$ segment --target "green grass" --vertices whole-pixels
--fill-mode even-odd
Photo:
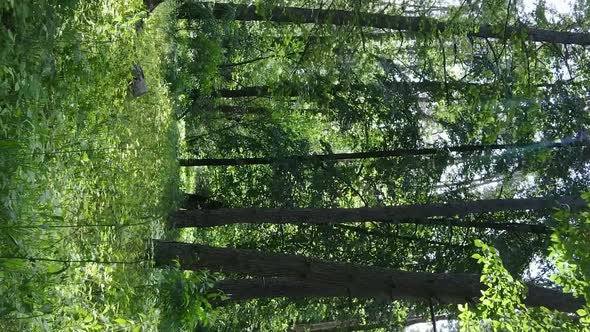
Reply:
[[[164,314],[157,291],[162,275],[151,268],[149,239],[163,233],[163,217],[179,200],[179,174],[176,160],[178,133],[167,88],[163,78],[168,39],[165,29],[171,20],[172,5],[164,6],[147,18],[141,0],[105,0],[81,1],[65,8],[66,1],[30,1],[0,4],[1,21],[0,26],[0,295],[0,331],[91,331],[114,330],[147,331],[156,330]],[[135,62],[143,67],[149,89],[146,95],[135,99],[130,93],[131,69]],[[135,24],[145,17],[144,30],[138,36]]]

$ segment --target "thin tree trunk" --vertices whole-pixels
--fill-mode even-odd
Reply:
[[[376,298],[418,300],[436,300],[443,303],[456,304],[477,300],[481,295],[481,290],[485,288],[480,282],[480,276],[475,274],[458,274],[411,272],[372,266],[366,266],[347,263],[328,262],[303,256],[273,253],[242,249],[218,248],[195,244],[154,241],[156,266],[170,265],[175,259],[179,261],[181,269],[192,270],[208,269],[218,271],[268,278],[277,277],[299,279],[294,283],[286,283],[284,278],[273,283],[267,279],[258,280],[261,284],[256,285],[256,280],[244,280],[248,287],[234,285],[232,290],[227,284],[220,287],[236,299],[244,299],[250,297],[307,296],[346,296],[362,298]],[[560,311],[573,312],[583,306],[583,300],[561,292],[528,284],[528,292],[523,302],[529,306],[541,306]]]
[[[198,194],[184,194],[185,198],[181,206],[184,209],[213,209],[222,208],[226,205],[224,203],[210,198],[210,197]]]
[[[268,114],[269,112],[267,109],[260,107],[238,106],[232,105],[220,105],[216,108],[227,116],[232,116],[250,114]]]
[[[399,240],[406,241],[422,243],[446,247],[454,247],[460,249],[464,249],[471,248],[470,246],[450,243],[412,236],[407,236],[391,234],[387,232],[380,230],[375,230],[364,228],[366,227],[353,226],[342,224],[335,224],[331,226],[338,229],[347,230],[359,234],[369,236],[373,236],[385,239]],[[475,227],[470,225],[464,227]],[[444,220],[440,220],[442,225]],[[513,225],[519,225],[518,223]],[[444,225],[447,226],[446,222]]]
[[[236,90],[228,89],[220,89],[214,92],[214,95],[225,98],[231,98],[250,97],[269,96],[271,93],[270,88],[266,86],[252,86],[248,87],[244,87],[240,89],[234,89]]]
[[[496,91],[496,86],[492,83],[477,83],[457,81],[446,82],[436,81],[418,81],[414,82],[400,81],[388,81],[381,84],[389,90],[403,91],[424,92],[432,94],[439,93],[443,93],[450,90],[455,91],[465,91],[471,89],[476,89],[480,92],[493,93]],[[224,98],[265,97],[272,95],[271,87],[265,86],[248,86],[237,89],[220,89],[214,92],[213,95]],[[584,82],[565,82],[557,81],[554,83],[542,83],[534,85],[537,88],[551,88],[560,84],[584,84]],[[301,95],[301,89],[292,88],[290,89],[282,90],[278,93],[286,97],[297,97]],[[341,90],[341,87],[335,86],[332,95]],[[362,86],[352,88],[362,89]]]
[[[325,161],[342,160],[348,160],[378,158],[413,156],[443,154],[447,154],[451,152],[465,153],[474,152],[484,152],[498,150],[529,149],[538,149],[542,148],[549,149],[560,148],[574,146],[588,146],[590,144],[586,142],[559,143],[561,142],[531,142],[529,143],[497,144],[481,145],[465,145],[436,148],[425,148],[403,149],[349,153],[320,154],[312,155],[300,155],[280,157],[238,158],[216,158],[194,159],[179,159],[180,166],[230,166],[253,165],[264,165],[276,163],[309,163]]]
[[[152,12],[159,4],[163,2],[163,0],[143,0],[144,5],[149,12]]]
[[[431,318],[417,317],[410,317],[406,319],[405,326],[407,327],[415,324],[431,322]],[[448,320],[452,317],[451,316],[446,314],[442,314],[440,315],[436,315],[435,318],[437,321],[442,320]]]
[[[481,227],[517,232],[547,233],[547,228],[542,225],[507,223],[500,224],[490,223],[464,222],[459,220],[436,220],[426,218],[464,216],[474,214],[508,211],[545,210],[566,206],[572,208],[583,208],[588,205],[583,199],[574,197],[562,197],[560,198],[494,199],[466,202],[408,205],[366,208],[245,208],[202,210],[179,210],[171,214],[169,218],[169,225],[176,228],[217,226],[242,223],[259,224],[263,223],[280,224],[336,224],[354,222],[372,221],[396,224],[407,223],[437,226],[446,225],[461,227],[478,227],[478,224],[485,225]]]
[[[447,83],[436,81],[420,81],[416,82],[387,82],[383,85],[390,89],[402,90],[408,90],[424,92],[435,92],[444,91],[441,89],[449,89],[458,91],[467,89],[472,87],[481,90],[485,89],[490,91],[493,87],[493,84],[464,82],[447,82]],[[258,97],[268,96],[272,95],[270,87],[266,86],[250,86],[237,89],[220,89],[212,93],[216,96],[227,98]],[[287,94],[288,97],[297,97],[302,93],[296,89],[290,89],[290,90],[282,92]],[[550,83],[542,86],[550,86]],[[340,90],[336,86],[335,91]]]
[[[179,18],[194,19],[200,19],[209,17],[212,9],[212,16],[219,19],[232,19],[242,21],[261,21],[266,20],[277,22],[300,24],[310,23],[317,24],[331,24],[339,26],[349,25],[401,31],[433,33],[447,30],[452,28],[452,24],[426,17],[391,15],[372,13],[358,13],[353,11],[312,9],[289,7],[274,7],[268,16],[264,16],[257,13],[255,5],[248,5],[221,3],[202,2],[186,0],[179,9]],[[590,34],[586,33],[554,31],[523,26],[495,26],[487,24],[481,24],[475,32],[466,32],[468,36],[475,37],[504,39],[522,35],[526,35],[528,40],[543,42],[585,45],[590,45]]]
[[[250,59],[237,62],[221,64],[219,67],[222,68],[229,68],[246,65],[249,64],[268,59],[278,57],[278,56],[274,54],[269,54],[271,55],[266,55],[253,58]],[[287,57],[300,54],[302,52],[291,52],[287,54],[284,56]],[[281,40],[282,44],[283,40]]]
[[[289,332],[322,331],[362,331],[388,327],[388,323],[363,324],[356,320],[345,320],[343,321],[330,321],[314,323],[298,323],[293,325],[288,331]],[[410,317],[406,319],[405,326],[408,327],[412,325],[431,321],[431,318],[415,317]],[[449,315],[436,315],[437,322],[439,320],[445,320],[449,319]]]
[[[237,62],[227,63],[222,64],[218,67],[223,68],[229,68],[246,65],[249,64],[264,60],[273,57],[273,55],[268,55],[270,56],[262,56],[254,58]]]
[[[292,332],[311,332],[324,331],[322,332],[331,331],[342,331],[347,329],[350,331],[354,331],[355,327],[362,326],[358,320],[341,320],[339,321],[330,321],[314,323],[302,323],[296,324],[287,331]]]
[[[363,324],[355,320],[344,320],[342,321],[331,321],[315,323],[303,323],[295,324],[288,332],[333,332],[356,331],[365,331],[388,327],[388,325],[384,323],[378,324]]]

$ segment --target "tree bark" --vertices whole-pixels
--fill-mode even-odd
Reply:
[[[234,89],[236,90],[228,89],[220,89],[214,92],[214,95],[225,98],[253,97],[266,96],[270,95],[270,88],[266,86],[251,86],[249,87],[244,87],[240,89]]]
[[[384,85],[391,89],[398,89],[414,90],[424,92],[434,92],[441,91],[445,87],[449,89],[459,90],[474,87],[481,89],[485,87],[491,88],[491,85],[477,83],[461,82],[448,82],[445,86],[444,82],[432,81],[421,81],[419,82],[387,82]],[[215,97],[216,96],[227,98],[256,97],[271,96],[271,89],[267,86],[249,86],[238,89],[220,89],[214,92]],[[302,93],[297,89],[291,89],[282,92],[287,92],[287,97],[297,97]]]
[[[267,20],[275,22],[301,24],[311,23],[316,24],[331,24],[339,26],[351,25],[401,31],[430,33],[443,32],[451,28],[452,24],[426,17],[393,15],[373,13],[357,13],[352,11],[315,9],[288,7],[274,7],[268,17],[258,14],[254,5],[243,5],[239,4],[203,2],[186,0],[179,9],[179,18],[192,19],[201,19],[210,17],[211,13],[216,19],[230,19],[242,21],[260,21]],[[532,41],[569,44],[590,45],[590,34],[586,33],[554,31],[523,26],[495,26],[487,24],[481,24],[475,32],[463,32],[468,36],[473,37],[503,39],[510,38],[521,35],[526,35],[527,39]]]
[[[559,198],[494,199],[465,202],[429,204],[404,205],[384,207],[364,208],[245,208],[202,210],[179,210],[171,214],[169,218],[169,225],[176,228],[195,227],[205,227],[244,223],[259,224],[263,223],[282,224],[336,224],[354,222],[372,221],[388,223],[407,223],[427,225],[449,225],[461,227],[477,227],[478,222],[444,221],[428,219],[434,217],[443,217],[464,216],[474,214],[508,211],[545,210],[566,206],[570,208],[583,208],[588,205],[583,199],[574,197],[563,197]],[[508,231],[522,232],[545,233],[549,230],[543,225],[537,225],[510,223],[506,224],[481,223],[482,227],[500,229]]]
[[[446,91],[460,91],[464,92],[470,89],[477,89],[479,93],[490,94],[497,90],[497,86],[491,83],[477,83],[456,81],[452,82],[430,81],[404,82],[402,81],[390,82],[391,81],[382,83],[384,87],[390,90],[417,92],[423,92],[432,94],[443,93]],[[267,97],[273,95],[269,86],[248,86],[238,89],[220,89],[214,92],[213,95],[221,98]],[[287,97],[296,97],[301,96],[301,89],[291,89],[281,90],[278,94]],[[555,83],[546,83],[536,84],[534,88],[549,88],[564,83],[557,82]],[[340,90],[339,87],[335,87],[333,94]]]
[[[315,284],[292,278],[265,278],[263,279],[250,279],[222,280],[215,283],[214,288],[221,291],[226,295],[230,296],[230,300],[235,301],[283,297],[295,298],[308,297],[346,297],[348,294],[345,289],[321,284]]]
[[[339,321],[330,321],[314,323],[300,323],[296,324],[287,331],[290,332],[308,332],[324,331],[322,332],[331,331],[346,331],[344,330],[352,331],[356,330],[355,328],[363,325],[357,320],[343,320]]]
[[[454,82],[424,81],[408,82],[398,81],[400,82],[386,82],[382,84],[388,88],[388,89],[407,90],[433,93],[443,91],[446,89],[459,91],[471,88],[476,88],[479,90],[491,90],[495,87],[491,84],[481,83],[462,82],[458,81]],[[238,89],[220,89],[214,92],[215,96],[226,98],[259,97],[271,96],[271,88],[267,86],[249,86]],[[281,91],[288,97],[296,97],[302,94],[298,89],[290,89],[286,91]],[[549,87],[554,84],[541,84],[537,87]],[[335,91],[339,91],[338,87],[336,87]]]
[[[424,243],[432,245],[447,247],[454,247],[460,249],[471,249],[472,247],[468,245],[463,245],[440,241],[432,240],[426,238],[422,238],[414,236],[407,236],[391,234],[387,232],[380,230],[366,229],[368,228],[357,226],[353,226],[342,224],[333,224],[333,228],[347,230],[354,233],[369,236],[380,237],[378,238],[384,239],[399,240],[413,242]],[[450,224],[445,223],[443,224],[444,220],[435,220],[440,221],[442,225],[446,226]],[[462,227],[472,227],[476,228],[475,226],[471,226],[466,224],[466,225]]]
[[[210,197],[198,194],[184,194],[185,199],[182,203],[181,207],[184,209],[214,209],[226,207],[224,203],[210,198]]]
[[[557,142],[532,142],[528,143],[499,144],[479,145],[465,145],[435,148],[396,149],[392,150],[362,152],[307,155],[300,155],[280,157],[238,158],[216,158],[194,159],[179,159],[180,166],[230,166],[253,165],[265,165],[277,163],[309,163],[325,161],[365,159],[374,158],[401,157],[442,154],[446,154],[452,152],[464,153],[477,152],[484,152],[498,150],[527,149],[541,149],[539,148],[551,149],[575,146],[588,146],[590,144],[586,142],[563,143]]]
[[[232,116],[250,114],[266,114],[270,113],[269,110],[261,107],[238,106],[232,105],[220,105],[216,108],[227,116]]]
[[[442,303],[459,304],[475,301],[479,298],[484,287],[480,282],[480,276],[476,274],[459,274],[412,272],[372,266],[366,266],[347,263],[328,262],[303,256],[273,253],[242,249],[218,248],[195,244],[155,241],[155,261],[157,266],[169,265],[174,259],[179,261],[181,269],[192,270],[206,269],[266,278],[281,277],[277,280],[244,280],[242,285],[235,283],[217,285],[236,300],[257,297],[299,296],[341,297],[377,298],[427,301],[433,299]],[[528,284],[528,290],[524,303],[529,306],[542,306],[559,311],[572,312],[582,307],[583,300],[561,292]],[[288,282],[285,278],[296,279]]]
[[[389,326],[385,323],[377,324],[363,324],[356,320],[344,320],[340,321],[330,321],[315,323],[300,323],[293,326],[288,332],[320,332],[333,332],[356,331],[365,331],[372,330],[380,328],[386,328]]]
[[[157,6],[163,2],[163,0],[143,0],[144,5],[149,12],[152,12]]]

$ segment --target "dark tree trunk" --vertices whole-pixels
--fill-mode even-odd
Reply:
[[[478,227],[478,222],[449,221],[426,219],[434,217],[448,217],[506,211],[545,210],[566,206],[572,208],[583,208],[588,205],[583,199],[572,197],[563,197],[559,198],[495,199],[452,203],[407,205],[367,208],[246,208],[203,210],[180,210],[171,214],[169,218],[170,226],[178,228],[191,227],[204,227],[243,223],[259,224],[263,223],[282,224],[334,224],[354,222],[371,221],[390,223],[407,223],[427,225],[449,225],[461,227]],[[546,226],[514,223],[495,224],[491,223],[481,223],[481,227],[499,229],[518,232],[548,233]]]
[[[239,116],[249,114],[268,114],[269,112],[267,109],[260,107],[236,106],[234,105],[220,105],[216,108],[227,116]]]
[[[157,266],[168,265],[174,260],[178,260],[182,269],[191,270],[205,269],[267,278],[282,277],[273,284],[272,279],[264,279],[257,281],[263,283],[256,286],[256,280],[245,280],[247,287],[239,286],[234,283],[232,290],[228,284],[217,285],[236,299],[243,299],[257,297],[297,296],[343,296],[366,298],[376,298],[418,300],[434,299],[443,303],[456,304],[475,301],[480,297],[483,286],[480,282],[480,276],[475,274],[456,274],[411,272],[371,266],[367,266],[345,263],[327,262],[312,258],[294,255],[261,252],[253,250],[220,248],[194,244],[155,241],[155,260]],[[572,312],[582,307],[583,301],[561,292],[528,284],[528,292],[524,302],[528,306],[542,306],[559,311]],[[297,279],[286,283],[284,278]]]
[[[332,227],[339,229],[346,230],[358,234],[369,236],[378,237],[382,239],[388,239],[422,243],[439,246],[448,247],[452,247],[460,249],[472,249],[472,247],[468,245],[455,244],[447,242],[439,241],[413,236],[407,236],[394,234],[381,230],[368,229],[361,226],[354,226],[342,224],[333,224]],[[465,222],[463,227],[470,227],[479,228],[479,221],[477,225],[471,225],[474,223]],[[456,226],[445,222],[447,220],[433,220],[441,223],[442,226]],[[530,226],[524,224],[510,224],[513,225],[517,225]],[[522,230],[517,227],[517,232]],[[546,226],[539,225],[543,228]],[[494,224],[490,226],[497,226]],[[419,223],[420,219],[416,222]]]
[[[292,278],[265,278],[263,279],[251,279],[223,280],[216,282],[214,288],[219,290],[230,297],[230,300],[235,301],[270,298],[285,297],[295,298],[320,297],[346,297],[348,294],[345,289],[322,284],[315,284]]]
[[[252,97],[265,96],[270,95],[270,88],[266,86],[252,86],[250,87],[246,87],[239,89],[234,90],[228,89],[221,89],[214,92],[214,95],[221,97],[228,98]]]
[[[462,91],[473,88],[478,90],[479,92],[492,93],[497,90],[495,85],[491,83],[477,83],[457,81],[446,82],[438,81],[418,81],[414,82],[396,81],[386,81],[381,84],[390,90],[405,91],[411,91],[433,93],[440,93],[447,90]],[[257,97],[269,96],[272,94],[269,86],[249,86],[238,89],[219,89],[212,94],[219,97],[228,98]],[[282,94],[287,97],[296,97],[302,94],[299,89],[290,89],[285,91],[281,90]],[[560,81],[553,83],[543,83],[535,85],[536,88],[550,88],[559,84],[566,84]],[[337,86],[335,86],[333,93],[342,90]],[[362,86],[357,86],[352,88],[360,89],[365,88]],[[567,84],[574,84],[578,82],[571,82]]]
[[[143,0],[144,6],[149,10],[147,11],[151,12],[160,4],[165,0]]]
[[[590,144],[584,142],[562,143],[552,142],[533,142],[529,143],[500,144],[478,145],[465,145],[436,148],[399,149],[393,150],[346,153],[307,155],[276,157],[244,158],[217,158],[195,159],[179,159],[180,166],[227,166],[250,165],[260,165],[278,163],[308,163],[338,160],[350,160],[376,158],[399,157],[442,154],[446,154],[452,152],[464,153],[477,152],[484,152],[498,150],[527,149],[538,149],[542,148],[549,149],[576,146],[586,146]]]
[[[185,199],[181,206],[184,209],[194,210],[195,209],[215,209],[222,208],[226,205],[224,203],[210,198],[210,197],[198,194],[185,194]]]
[[[341,321],[330,321],[314,323],[300,323],[296,324],[287,331],[292,332],[301,332],[324,331],[335,331],[342,330],[346,328],[352,329],[353,326],[358,326],[359,322],[356,320],[343,320]]]
[[[493,90],[493,85],[489,84],[462,82],[447,82],[447,83],[435,81],[421,81],[419,82],[385,82],[384,84],[387,88],[406,91],[414,91],[434,93],[439,93],[445,89],[457,91],[472,88],[476,88],[479,90]],[[239,89],[220,89],[213,93],[216,96],[227,98],[256,97],[269,96],[271,95],[271,89],[267,86],[252,86]],[[291,89],[286,91],[281,91],[281,93],[286,94],[287,97],[297,97],[302,93],[296,89]],[[337,86],[334,91],[335,92],[340,90]]]
[[[260,56],[246,60],[240,61],[239,62],[227,63],[220,65],[220,68],[229,68],[246,65],[267,59],[276,57],[276,55],[270,55]],[[285,55],[287,57],[295,55],[301,54],[301,52],[291,52]],[[278,39],[278,44],[282,44],[284,41],[284,39]],[[312,39],[316,39],[314,38],[309,38]]]
[[[179,9],[179,17],[189,19],[200,19],[210,17],[212,12],[213,17],[220,19],[230,19],[244,21],[256,21],[269,20],[275,22],[302,24],[306,23],[360,26],[401,31],[432,33],[445,31],[453,25],[432,18],[370,13],[359,13],[341,10],[327,10],[287,7],[274,7],[268,17],[260,15],[256,12],[256,6],[236,4],[203,2],[186,0]],[[474,32],[467,33],[468,36],[474,37],[503,39],[525,34],[529,40],[541,42],[586,45],[590,45],[590,34],[586,33],[554,31],[523,26],[495,26],[483,24]]]
[[[480,83],[462,82],[457,81],[453,82],[425,81],[410,82],[396,81],[387,81],[382,84],[389,89],[401,90],[405,91],[409,90],[414,91],[434,93],[439,93],[446,89],[459,91],[471,88],[476,88],[479,90],[493,91],[494,86],[491,84]],[[219,89],[213,94],[220,97],[229,98],[271,96],[271,89],[267,86],[250,86],[235,90],[229,89]],[[280,91],[283,93],[287,93],[286,97],[297,97],[302,93],[296,89],[291,89],[287,91]],[[337,92],[342,89],[336,85],[333,92]],[[365,86],[357,86],[352,88],[362,89]],[[546,84],[538,87],[544,87],[551,86],[551,84]]]

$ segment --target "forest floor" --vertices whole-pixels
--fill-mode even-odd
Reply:
[[[157,293],[152,291],[160,276],[151,267],[149,258],[150,246],[148,239],[159,236],[163,231],[163,216],[178,203],[180,197],[177,152],[179,132],[165,81],[164,60],[169,42],[165,29],[171,16],[171,7],[161,6],[148,18],[141,0],[107,0],[81,1],[69,8],[57,6],[48,1],[19,1],[0,5],[0,331],[72,331],[115,330],[148,331],[156,330],[163,311],[158,305]],[[141,64],[150,92],[140,97],[133,97],[130,87],[133,64]]]

